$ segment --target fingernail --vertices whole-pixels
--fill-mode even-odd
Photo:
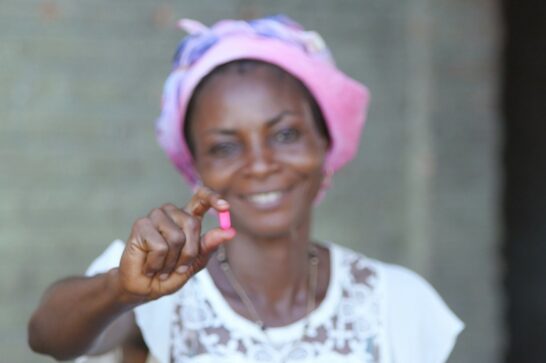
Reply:
[[[223,199],[219,199],[218,201],[217,199],[217,205],[220,206],[227,206],[228,204],[228,202],[227,201]]]
[[[180,265],[182,266],[179,266],[176,270],[177,273],[181,274],[185,273],[188,269],[188,266],[184,265]]]
[[[146,276],[151,278],[152,276],[153,278],[154,274],[153,272],[148,272],[147,271]]]
[[[161,280],[166,280],[169,276],[169,274],[165,273],[164,273],[160,275],[159,278]]]

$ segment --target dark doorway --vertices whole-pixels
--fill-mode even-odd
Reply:
[[[546,0],[503,0],[503,15],[505,27],[505,47],[503,67],[503,92],[502,99],[504,122],[504,165],[505,169],[504,208],[505,285],[507,294],[507,322],[509,332],[506,363],[546,363]]]

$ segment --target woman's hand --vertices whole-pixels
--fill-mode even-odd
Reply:
[[[93,277],[75,277],[57,282],[47,290],[29,322],[29,343],[34,351],[52,356],[59,360],[73,359],[84,354],[105,352],[127,341],[137,329],[131,308],[175,291],[180,288],[196,273],[206,265],[210,254],[217,246],[234,237],[234,229],[223,230],[216,228],[201,236],[201,221],[207,210],[213,208],[219,211],[229,210],[229,205],[216,194],[205,188],[200,188],[183,210],[169,204],[151,211],[149,215],[135,222],[125,248],[119,268]]]
[[[171,204],[164,205],[160,208],[153,209],[146,217],[138,219],[134,224],[121,259],[119,270],[120,287],[122,294],[129,303],[139,303],[149,301],[174,292],[181,288],[190,278],[206,266],[210,255],[219,245],[235,237],[235,230],[215,228],[201,236],[201,224],[204,214],[211,208],[221,211],[229,210],[229,204],[217,194],[205,187],[200,187],[185,208],[180,209]]]

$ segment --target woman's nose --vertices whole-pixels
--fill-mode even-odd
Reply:
[[[266,143],[262,142],[253,142],[250,148],[248,148],[247,163],[245,170],[247,175],[255,177],[262,178],[266,177],[275,172],[279,169],[279,165],[275,159],[273,151],[268,147]]]

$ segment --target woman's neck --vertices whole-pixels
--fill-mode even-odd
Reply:
[[[285,234],[274,237],[259,237],[245,231],[239,231],[235,239],[227,243],[225,247],[228,260],[231,268],[237,280],[245,289],[250,296],[272,305],[281,310],[286,306],[307,300],[307,287],[309,268],[309,247],[310,243],[309,234],[310,227],[308,222]]]

